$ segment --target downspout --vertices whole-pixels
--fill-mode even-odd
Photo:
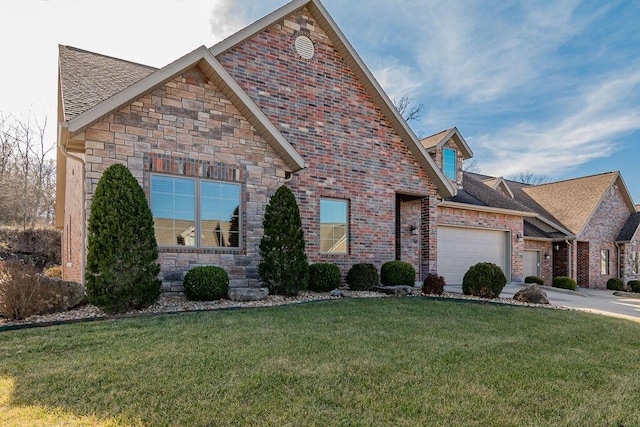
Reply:
[[[85,230],[86,224],[86,214],[84,190],[86,175],[86,164],[84,159],[80,157],[67,152],[66,146],[61,143],[63,139],[67,140],[68,136],[67,123],[59,123],[58,130],[58,137],[57,146],[65,158],[70,158],[81,163],[81,180],[83,191],[83,196],[81,214],[81,230]],[[85,235],[82,236],[81,254],[80,258],[81,262],[81,281],[84,286],[85,262],[86,264],[85,250],[86,252],[85,243]],[[66,195],[65,197],[65,205],[66,203]],[[66,185],[65,190],[66,192]]]

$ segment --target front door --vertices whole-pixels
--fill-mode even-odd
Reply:
[[[536,276],[540,277],[540,252],[536,250],[524,250],[524,271],[525,277],[532,276]]]

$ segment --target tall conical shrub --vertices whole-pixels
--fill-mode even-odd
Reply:
[[[86,268],[86,291],[89,302],[112,314],[151,305],[158,299],[161,291],[161,282],[157,277],[161,267],[157,264],[158,252],[152,215],[143,190],[125,165],[115,164],[106,169],[97,186],[91,205],[91,212],[88,225],[88,250]]]
[[[260,275],[272,294],[297,295],[300,290],[306,289],[308,278],[308,263],[305,251],[305,242],[298,205],[292,192],[286,186],[281,186],[270,199],[266,207],[263,221],[264,233],[259,246],[261,260],[257,267]]]

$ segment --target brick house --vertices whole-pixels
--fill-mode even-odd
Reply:
[[[268,198],[284,183],[294,192],[300,208],[310,262],[335,262],[345,272],[356,262],[382,263],[399,258],[413,264],[421,276],[436,270],[436,200],[455,196],[456,188],[425,150],[319,0],[295,0],[211,48],[200,47],[164,67],[158,69],[66,46],[59,47],[57,226],[63,231],[63,275],[68,280],[84,281],[86,224],[95,187],[104,170],[113,163],[126,164],[144,189],[154,216],[164,292],[181,292],[183,273],[198,265],[220,265],[228,271],[233,289],[260,287],[257,266],[263,214]]]

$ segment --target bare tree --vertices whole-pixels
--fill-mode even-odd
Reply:
[[[533,171],[529,170],[525,170],[509,177],[509,179],[526,184],[531,185],[538,185],[547,183],[551,181],[550,177],[546,175],[536,175]]]
[[[407,123],[413,121],[417,121],[422,115],[423,111],[425,107],[424,104],[418,104],[417,106],[413,104],[414,99],[411,97],[405,94],[400,99],[394,98],[393,103],[397,110],[403,117]]]
[[[462,166],[463,171],[474,173],[480,173],[480,168],[479,163],[476,158],[471,158],[469,159],[465,159],[463,162],[463,168]]]
[[[2,189],[0,193],[0,222],[4,224],[21,224],[23,229],[34,228],[37,222],[50,222],[53,216],[53,210],[55,202],[55,161],[49,157],[55,146],[53,142],[47,142],[45,133],[47,124],[47,118],[39,121],[32,115],[28,115],[21,118],[0,115],[0,185]]]

